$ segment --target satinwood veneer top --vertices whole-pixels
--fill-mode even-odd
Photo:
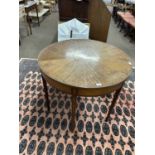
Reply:
[[[77,88],[89,88],[91,89],[111,87],[125,81],[128,77],[131,71],[132,65],[129,57],[120,49],[116,47],[109,44],[97,41],[91,40],[69,40],[52,44],[40,52],[38,59],[38,62],[42,73],[48,77],[48,78],[58,82],[66,86]]]

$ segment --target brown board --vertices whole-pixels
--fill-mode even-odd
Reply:
[[[106,42],[107,40],[108,32],[110,24],[111,16],[111,14],[108,9],[104,2],[101,0],[91,0],[90,2],[89,0],[88,16],[88,20],[90,24],[90,38],[96,40]]]

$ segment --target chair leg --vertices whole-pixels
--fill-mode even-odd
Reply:
[[[131,37],[130,42],[134,42],[135,40],[135,30],[136,29],[132,28],[131,33]]]
[[[123,21],[121,21],[121,27],[119,32],[120,32],[124,29],[125,25]]]
[[[19,46],[21,46],[21,42],[20,33],[19,34]]]
[[[122,24],[122,20],[119,16],[118,18],[118,22],[117,27],[120,27]]]
[[[24,21],[27,32],[27,36],[29,36],[29,27],[28,29],[29,26],[25,15],[24,17]]]
[[[129,25],[127,24],[124,36],[125,37],[129,35],[131,31]]]
[[[27,15],[26,20],[27,18],[28,27],[29,25],[30,34],[32,34],[31,21],[30,17]]]

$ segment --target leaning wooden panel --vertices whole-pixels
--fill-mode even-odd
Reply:
[[[107,40],[108,32],[110,24],[111,16],[111,14],[108,9],[104,2],[101,0],[91,0],[90,2],[89,0],[88,17],[88,22],[91,23],[90,32],[90,38],[96,40],[103,41],[101,42],[106,42]]]

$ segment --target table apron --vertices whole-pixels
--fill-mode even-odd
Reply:
[[[72,94],[72,90],[75,89],[76,89],[77,93],[77,96],[87,96],[85,97],[94,96],[101,96],[115,91],[122,87],[123,83],[124,83],[124,81],[115,85],[103,88],[83,88],[68,86],[59,82],[56,81],[52,79],[47,76],[42,72],[41,72],[43,77],[44,77],[48,84],[66,93],[71,94]]]

